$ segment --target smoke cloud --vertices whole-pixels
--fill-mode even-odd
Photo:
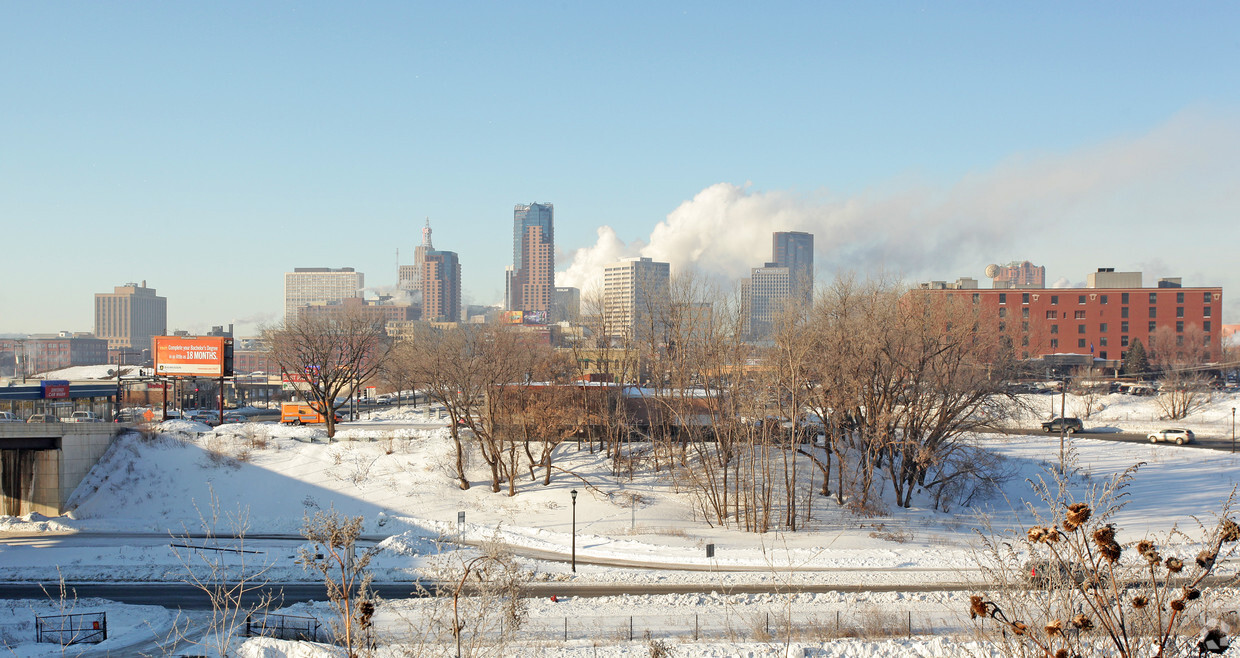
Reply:
[[[1143,135],[1116,140],[1068,153],[1014,157],[986,171],[970,173],[950,185],[904,184],[872,189],[851,197],[756,190],[751,186],[717,182],[678,206],[644,238],[625,243],[611,226],[600,227],[596,244],[572,252],[570,265],[557,275],[557,284],[589,290],[600,284],[604,265],[624,257],[641,256],[671,263],[674,272],[690,267],[706,275],[738,279],[770,259],[772,231],[806,231],[815,235],[815,267],[820,276],[836,271],[885,272],[945,280],[967,275],[981,279],[986,263],[1025,260],[1048,265],[1048,280],[1081,279],[1096,266],[1135,267],[1134,257],[1157,250],[1164,245],[1137,242],[1154,226],[1166,233],[1167,212],[1178,213],[1181,222],[1202,224],[1207,230],[1217,230],[1217,217],[1234,217],[1240,208],[1237,197],[1225,191],[1227,179],[1240,173],[1240,133],[1233,118],[1186,113]],[[1220,285],[1218,273],[1213,274],[1194,285]],[[1118,263],[1097,259],[1129,259]]]

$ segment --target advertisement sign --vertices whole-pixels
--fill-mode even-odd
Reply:
[[[523,311],[515,310],[517,311],[504,311],[500,313],[500,324],[523,324]]]
[[[220,377],[225,375],[225,362],[231,349],[232,338],[218,337],[195,337],[159,336],[153,338],[155,357],[155,370],[158,375],[185,376]]]
[[[45,399],[62,399],[69,398],[70,392],[70,384],[68,381],[50,380],[45,380],[41,382],[42,396]]]
[[[523,319],[523,323],[527,325],[543,325],[547,324],[548,315],[547,311],[525,311]]]

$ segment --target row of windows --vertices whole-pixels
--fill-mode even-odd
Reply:
[[[1046,319],[1058,319],[1059,315],[1057,310],[1047,310],[1045,315]],[[1074,311],[1074,319],[1086,319],[1086,311],[1081,310]],[[1176,318],[1185,318],[1185,308],[1181,306],[1176,308]],[[1209,318],[1212,317],[1212,307],[1207,306],[1203,308],[1203,317]],[[1157,318],[1157,308],[1152,306],[1148,308],[1149,318]],[[1121,318],[1129,318],[1129,307],[1125,306],[1121,308]],[[1006,317],[1006,308],[999,308],[999,317]],[[1028,309],[1022,309],[1022,317],[1028,317]],[[1064,318],[1068,317],[1065,311]]]
[[[1210,321],[1204,321],[1202,324],[1202,331],[1207,334],[1211,331],[1212,326]],[[1184,321],[1176,321],[1176,333],[1183,333],[1185,329]],[[1109,328],[1108,323],[1099,323],[1099,333],[1107,333]],[[1129,324],[1126,320],[1121,323],[1121,333],[1129,333]],[[1147,329],[1151,333],[1155,332],[1157,328],[1157,322],[1150,322]],[[1049,333],[1055,334],[1059,333],[1059,325],[1053,324]],[[1086,324],[1078,324],[1078,333],[1086,333]],[[1026,330],[1028,325],[1024,323]]]
[[[1211,292],[1203,292],[1203,303],[1210,304],[1214,300]],[[1181,304],[1185,303],[1186,293],[1182,292],[1176,292],[1176,303]],[[1030,304],[1031,293],[1021,293],[1021,304]],[[1130,293],[1121,293],[1121,304],[1130,304]],[[1109,303],[1109,294],[1097,295],[1100,303],[1104,305]],[[1150,304],[1156,304],[1158,293],[1150,292],[1148,298]],[[1007,293],[999,293],[999,304],[1007,304]],[[1088,295],[1078,295],[1078,304],[1082,305],[1086,304]],[[1059,295],[1051,295],[1051,305],[1059,305]],[[973,293],[973,302],[980,302],[980,293]]]

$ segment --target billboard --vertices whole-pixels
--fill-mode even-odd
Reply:
[[[544,309],[539,311],[528,311],[524,312],[523,323],[527,325],[543,325],[547,324],[548,314]]]
[[[500,318],[500,324],[523,324],[523,312],[518,310],[514,311],[501,311]]]
[[[155,358],[155,371],[158,376],[187,376],[220,377],[231,375],[231,361],[232,339],[225,337],[202,337],[158,336],[153,338]]]
[[[66,381],[45,380],[41,382],[42,396],[45,399],[64,399],[70,397],[70,382]]]

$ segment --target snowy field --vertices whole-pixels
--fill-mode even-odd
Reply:
[[[557,474],[549,486],[525,479],[514,497],[490,492],[482,465],[471,465],[472,488],[463,492],[452,482],[451,440],[435,418],[407,408],[388,409],[344,426],[331,443],[319,429],[254,423],[216,427],[170,420],[154,434],[122,436],[74,493],[65,517],[0,518],[0,581],[45,581],[52,572],[74,582],[179,582],[185,579],[184,553],[170,547],[170,536],[214,532],[296,536],[307,513],[329,509],[365,517],[364,532],[380,549],[371,566],[377,582],[402,582],[477,554],[476,546],[489,542],[510,546],[535,584],[700,584],[709,588],[743,583],[857,585],[975,583],[982,588],[974,531],[984,518],[991,527],[1019,532],[1033,521],[1024,504],[1032,499],[1029,480],[1045,476],[1058,458],[1059,437],[984,435],[970,438],[1002,457],[1007,476],[1001,492],[967,509],[937,512],[926,503],[879,518],[857,519],[819,497],[813,522],[801,531],[754,534],[709,526],[694,509],[693,496],[661,472],[615,478],[603,457],[573,443],[559,446],[556,463],[578,477]],[[507,655],[584,656],[649,655],[644,630],[673,644],[677,656],[947,656],[986,653],[967,636],[967,592],[734,595],[662,595],[531,600],[526,648],[508,648]],[[1078,436],[1071,439],[1078,493],[1142,461],[1124,507],[1114,518],[1126,541],[1166,533],[1177,525],[1195,537],[1194,515],[1207,522],[1236,486],[1240,456],[1168,445],[1119,443]],[[1185,421],[1167,423],[1153,399],[1112,394],[1098,399],[1085,425],[1089,430],[1143,432],[1170,426],[1189,427],[1203,437],[1230,437],[1231,412],[1240,395],[1219,395]],[[92,655],[120,655],[171,627],[164,610],[80,600],[70,606],[79,611],[107,610],[114,635]],[[60,648],[33,644],[33,612],[65,608],[63,601],[5,601],[0,610],[0,639],[17,656],[57,655]],[[245,545],[263,551],[249,566],[262,565],[273,582],[313,581],[293,560],[299,542],[251,539]],[[324,647],[252,638],[241,656],[335,656]],[[1020,427],[1035,427],[1061,399],[1057,396],[1028,396],[1029,410],[1019,420]],[[397,619],[417,615],[417,601],[383,609],[379,624],[394,638],[401,632]],[[569,568],[573,513],[569,489],[580,490],[576,505],[577,573]],[[788,628],[822,629],[831,641],[787,635]],[[323,604],[300,604],[289,613],[329,617]],[[1068,395],[1068,415],[1084,415],[1084,400]]]

